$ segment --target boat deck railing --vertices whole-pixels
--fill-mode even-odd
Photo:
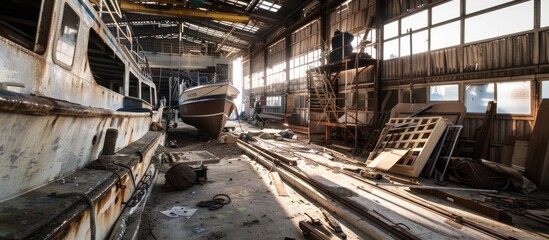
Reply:
[[[152,78],[152,73],[149,64],[142,47],[138,42],[134,43],[131,25],[127,23],[119,23],[117,18],[121,19],[123,17],[121,9],[118,0],[91,0],[98,5],[98,13],[103,20],[103,15],[110,16],[111,23],[107,25],[115,27],[112,32],[115,36],[119,44],[129,48],[130,54],[132,58],[141,69],[143,75],[149,78]]]

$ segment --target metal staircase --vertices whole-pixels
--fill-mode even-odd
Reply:
[[[337,123],[338,117],[338,109],[336,101],[337,97],[325,73],[321,73],[317,70],[313,69],[309,69],[307,72],[310,83],[311,93],[310,100],[310,109],[313,110],[322,111],[326,122],[331,123]]]

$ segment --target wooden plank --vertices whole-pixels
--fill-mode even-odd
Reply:
[[[440,116],[451,121],[453,124],[462,125],[465,118],[466,112],[465,104],[457,102],[453,103],[449,102],[437,102],[432,104],[434,105],[426,111],[421,113],[422,114],[418,116],[425,117]],[[405,117],[430,104],[422,103],[399,103],[391,109],[391,118]]]
[[[527,140],[520,140],[516,139],[515,142],[514,148],[511,161],[511,165],[516,169],[523,171],[524,171],[527,153],[528,149],[529,141]]]
[[[386,149],[376,157],[372,162],[368,164],[368,167],[373,168],[384,171],[388,171],[395,164],[406,154],[407,154],[409,150],[407,149]]]
[[[329,146],[336,148],[347,151],[351,152],[353,149],[353,148],[340,145],[336,144],[332,144]]]
[[[548,148],[549,150],[549,140],[546,149],[545,157],[543,158],[542,158],[544,162],[542,163],[542,167],[540,171],[540,180],[538,185],[538,189],[546,190],[549,189],[549,151],[547,151]]]
[[[455,194],[434,189],[424,189],[412,188],[412,190],[421,192],[425,193],[447,200],[456,204],[477,212],[484,214],[503,223],[512,224],[512,216],[503,210],[487,205],[481,203],[471,199]]]
[[[270,172],[269,175],[273,183],[278,194],[278,196],[288,196],[287,190],[286,190],[278,173],[279,172]]]
[[[483,159],[488,160],[488,152],[490,143],[494,133],[493,130],[493,125],[497,126],[495,121],[497,105],[494,101],[490,101],[487,106],[487,110],[480,130],[476,136],[476,141],[474,149],[472,158],[476,160],[477,159]]]
[[[524,176],[535,184],[539,186],[541,178],[543,166],[547,150],[547,146],[549,138],[549,124],[546,122],[549,121],[549,99],[542,99],[540,106],[538,110],[536,119],[533,131],[531,135],[526,158],[525,167],[525,171]]]

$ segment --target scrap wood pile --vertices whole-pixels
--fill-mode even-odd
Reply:
[[[502,190],[513,187],[525,193],[536,191],[536,186],[522,176],[522,173],[509,166],[484,160],[479,157],[485,157],[488,143],[480,142],[476,143],[474,153],[478,157],[474,158],[456,157],[459,144],[463,118],[465,111],[464,106],[457,106],[448,107],[446,103],[437,104],[399,104],[393,109],[391,117],[383,129],[374,148],[370,153],[366,163],[368,167],[376,170],[414,178],[421,176],[429,178],[434,178],[439,182],[452,180],[473,188]],[[494,121],[494,115],[495,103],[489,103],[485,122]],[[484,135],[490,133],[485,128],[480,130]],[[489,141],[489,137],[481,136],[480,138]],[[492,124],[483,124],[490,128]]]

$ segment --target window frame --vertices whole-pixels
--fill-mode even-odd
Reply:
[[[456,84],[441,84],[433,85],[429,86],[428,91],[428,102],[460,102],[461,100],[461,89],[460,84],[454,83]],[[438,86],[456,86],[457,88],[457,99],[455,100],[432,100],[431,97],[431,90],[433,87],[437,87]]]
[[[498,103],[498,98],[499,96],[497,88],[499,84],[523,82],[530,82],[530,98],[529,96],[530,106],[529,113],[500,113],[496,108],[496,114],[500,116],[515,117],[530,117],[534,115],[535,106],[536,102],[536,90],[534,84],[535,84],[533,79],[524,78],[522,79],[517,79],[498,81],[487,81],[466,83],[462,83],[462,87],[463,91],[462,94],[463,98],[463,102],[467,109],[466,112],[468,114],[485,114],[486,110],[481,112],[469,112],[469,108],[467,108],[466,87],[469,86],[475,86],[493,84],[494,92],[494,96],[491,101]],[[541,92],[539,94],[539,99],[541,99]],[[539,87],[541,91],[541,81]]]
[[[69,3],[65,2],[63,6],[63,10],[60,12],[61,16],[59,23],[56,28],[56,34],[52,50],[52,56],[54,63],[68,70],[71,70],[74,64],[74,60],[75,60],[78,47],[78,44],[80,36],[81,18],[71,5]],[[57,47],[59,43],[60,39],[63,34],[62,31],[63,23],[65,19],[66,10],[69,9],[78,17],[76,37],[73,54],[70,65],[68,65],[57,57]]]

